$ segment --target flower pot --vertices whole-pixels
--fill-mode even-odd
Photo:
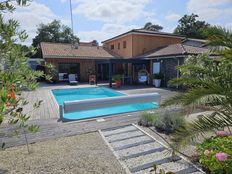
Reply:
[[[161,86],[161,79],[153,79],[153,85],[158,88],[159,87]]]
[[[96,75],[89,75],[89,84],[92,85],[96,84]]]
[[[122,84],[121,80],[117,80],[118,81],[115,81],[117,89],[118,88],[120,88]]]

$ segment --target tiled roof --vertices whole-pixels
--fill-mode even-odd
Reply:
[[[207,43],[207,40],[203,39],[197,39],[191,38],[187,38],[182,42],[190,41],[194,41],[203,43]]]
[[[73,48],[71,44],[61,43],[57,43],[41,42],[40,45],[42,52],[43,58],[72,58],[91,59],[111,59],[119,57],[115,55],[109,51],[104,48],[100,46],[94,46],[86,44],[82,45],[81,43],[78,47],[79,48]]]
[[[183,38],[185,37],[177,34],[176,34],[164,32],[158,31],[153,31],[142,29],[134,29],[130,31],[133,31],[131,32],[144,33],[152,34],[163,35],[172,36],[179,37],[183,37]]]
[[[165,32],[153,31],[142,29],[134,29],[132,30],[131,30],[127,32],[121,34],[112,38],[108,39],[104,41],[101,42],[104,43],[118,38],[124,36],[128,34],[146,34],[159,36],[174,37],[183,39],[186,37],[179,35]]]
[[[197,47],[181,44],[174,44],[170,45],[154,50],[153,51],[142,56],[139,57],[146,57],[144,58],[153,57],[159,57],[172,56],[183,55],[200,54],[210,52],[210,50],[205,48]]]

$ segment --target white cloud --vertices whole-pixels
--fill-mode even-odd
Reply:
[[[232,31],[232,22],[230,23],[226,23],[225,26],[226,28]]]
[[[165,19],[169,21],[176,22],[181,18],[181,15],[174,13],[172,13],[167,15],[166,14]]]
[[[74,0],[74,5],[76,5],[73,10],[75,14],[80,14],[84,16],[89,19],[94,20],[111,23],[117,23],[121,24],[132,21],[145,17],[151,16],[155,15],[151,12],[146,12],[144,8],[152,0],[98,0]]]
[[[206,20],[213,20],[218,19],[224,17],[225,14],[226,16],[226,11],[229,9],[225,7],[223,8],[220,7],[230,4],[231,6],[232,1],[230,0],[193,0],[189,0],[189,1],[187,4],[187,10],[189,13],[193,13],[198,14],[201,19]]]
[[[90,41],[95,39],[100,42],[104,40],[108,39],[112,37],[123,33],[135,28],[141,28],[141,26],[132,25],[128,26],[130,25],[111,24],[104,24],[101,30],[86,31],[82,31],[78,32],[78,36],[79,36],[81,41]]]
[[[61,22],[67,25],[69,22],[66,20],[65,20],[58,16],[54,13],[52,11],[50,8],[43,4],[32,1],[29,6],[25,7],[17,7],[16,11],[12,12],[14,13],[9,13],[5,14],[4,18],[6,19],[10,19],[11,18],[17,20],[20,24],[20,28],[26,31],[29,36],[27,40],[26,40],[24,44],[30,45],[32,43],[32,39],[36,34],[36,30],[38,25],[42,23],[44,23],[45,24],[50,22],[55,19],[61,20]]]
[[[228,8],[224,10],[226,11],[225,12],[226,14],[231,16],[232,14],[232,8]]]

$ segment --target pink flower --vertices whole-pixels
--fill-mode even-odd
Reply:
[[[216,131],[216,135],[220,137],[223,137],[228,136],[228,133],[225,131]]]
[[[217,160],[222,161],[226,161],[228,157],[228,154],[227,154],[223,152],[218,152],[220,153],[216,153],[216,156]]]

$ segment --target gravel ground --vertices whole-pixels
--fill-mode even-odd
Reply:
[[[141,156],[134,158],[132,158],[124,161],[127,163],[127,164],[129,168],[141,165],[152,162],[153,161],[161,160],[162,159],[168,157],[170,157],[169,153],[170,154],[168,150],[165,150],[161,152],[152,153],[145,156]]]
[[[144,141],[151,140],[151,138],[147,136],[143,136],[143,137],[132,138],[125,140],[111,143],[111,145],[114,149],[115,148],[127,145],[136,143]]]
[[[151,142],[153,143],[145,144],[141,145],[125,149],[117,151],[117,152],[120,157],[125,156],[126,156],[142,152],[154,149],[154,147],[161,148],[159,147],[163,147],[161,145],[156,142]]]
[[[105,132],[102,133],[106,136],[113,134],[115,134],[127,131],[136,130],[138,130],[133,126],[127,126],[120,129],[112,130],[110,130],[108,132],[108,130]]]
[[[125,133],[113,135],[109,137],[106,137],[106,138],[108,141],[117,140],[123,137],[124,138],[126,138],[134,136],[145,135],[140,131],[136,131],[129,133]]]
[[[89,173],[94,174],[122,174],[126,173],[102,139],[98,133],[90,133],[71,137],[59,138],[59,139],[36,143],[30,145],[30,154],[27,153],[26,146],[22,146],[10,148],[0,152],[1,159],[0,166],[0,173],[7,173],[11,174],[15,173],[20,174],[54,174],[73,174],[71,173],[80,174],[85,174]]]

